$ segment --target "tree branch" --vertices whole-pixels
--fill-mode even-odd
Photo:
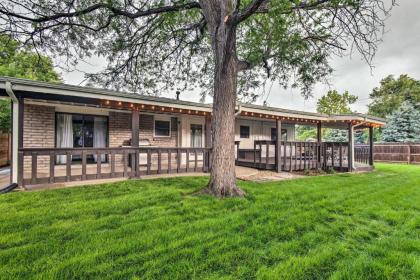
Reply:
[[[115,15],[119,15],[134,19],[137,18],[151,15],[184,10],[188,10],[192,9],[201,8],[199,2],[190,2],[183,4],[151,8],[147,10],[140,10],[134,13],[119,9],[108,3],[102,3],[94,4],[86,8],[77,11],[64,13],[56,13],[50,16],[43,16],[36,18],[28,17],[19,13],[15,13],[3,8],[0,8],[0,14],[3,14],[9,16],[36,23],[41,23],[51,21],[58,20],[62,18],[68,18],[75,17],[87,14],[97,10],[104,9],[111,11]]]

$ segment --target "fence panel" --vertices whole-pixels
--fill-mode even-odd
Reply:
[[[420,143],[375,143],[374,148],[374,160],[384,162],[406,163],[411,164],[420,164]]]
[[[0,167],[5,166],[9,164],[11,159],[10,151],[11,137],[9,133],[4,133],[0,132]]]

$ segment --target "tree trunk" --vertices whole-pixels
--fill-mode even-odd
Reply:
[[[236,53],[236,26],[228,23],[228,16],[230,12],[222,3],[219,7],[205,7],[204,11],[209,24],[209,30],[211,35],[215,66],[213,100],[213,106],[212,129],[213,145],[211,161],[211,171],[210,180],[208,186],[208,192],[220,197],[233,196],[243,196],[244,192],[236,186],[235,163],[235,146],[234,142],[235,134],[235,113],[237,82],[238,68]],[[214,0],[213,5],[218,2]]]

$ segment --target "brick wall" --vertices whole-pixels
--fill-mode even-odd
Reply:
[[[50,106],[35,105],[29,104],[25,104],[24,109],[24,113],[23,144],[25,148],[55,148],[55,108]],[[118,147],[131,139],[131,113],[109,112],[109,147]],[[177,147],[177,118],[171,118],[171,137],[153,137],[153,128],[154,116],[140,114],[139,139],[148,139],[152,145],[156,146]],[[46,172],[49,168],[49,156],[38,156],[38,168],[39,172]],[[24,162],[25,174],[31,171],[31,157],[25,157]],[[119,161],[123,159],[117,157],[116,160]]]
[[[118,147],[124,144],[124,141],[128,141],[131,137],[131,114],[129,113],[112,112],[112,110],[109,114],[109,147]]]
[[[24,107],[23,148],[53,148],[55,144],[55,108],[50,106],[43,106],[39,105],[25,104]],[[42,171],[49,168],[49,156],[38,156],[38,169]],[[31,167],[31,157],[25,157],[24,162],[25,172],[29,171]]]
[[[139,133],[139,140],[146,139],[150,141],[151,145],[155,146],[176,147],[177,145],[177,118],[171,117],[171,137],[153,137],[154,115],[148,115],[140,114]],[[118,147],[122,145],[131,139],[131,113],[110,112],[109,119],[109,147]]]

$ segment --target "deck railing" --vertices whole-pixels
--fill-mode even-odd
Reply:
[[[211,148],[183,148],[161,147],[144,147],[138,148],[124,147],[122,148],[24,148],[19,150],[18,157],[19,171],[18,178],[18,182],[21,186],[38,184],[68,182],[95,179],[100,179],[126,177],[135,178],[146,175],[172,173],[195,172],[208,172],[210,169],[210,160]],[[57,161],[60,156],[61,160]]]
[[[369,158],[370,146],[365,144],[356,144],[354,148],[354,156],[355,162],[361,163],[364,164],[369,164]]]
[[[309,169],[322,169],[326,170],[332,168],[340,171],[344,171],[348,170],[348,143],[332,142],[324,142],[320,143],[316,142],[288,141],[281,141],[280,155],[277,162],[276,159],[278,151],[276,145],[276,141],[270,140],[258,140],[254,142],[254,149],[240,149],[240,142],[236,142],[237,149],[236,164],[244,166],[268,170],[273,170],[277,169],[277,163],[281,165],[281,170],[286,171],[299,171]]]

